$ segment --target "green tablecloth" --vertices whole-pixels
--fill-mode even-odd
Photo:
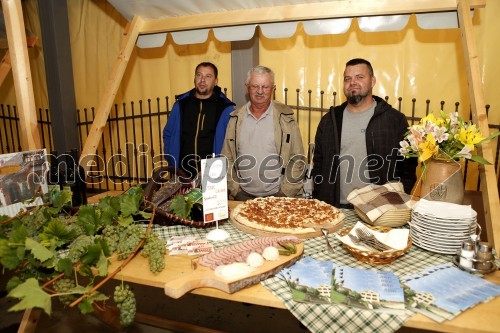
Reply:
[[[291,292],[285,282],[274,276],[261,283],[280,299],[295,317],[312,332],[392,332],[398,330],[408,318],[414,314],[409,309],[405,315],[396,315],[349,307],[344,305],[299,303],[292,300]],[[353,257],[340,243],[334,236],[330,235],[330,241],[335,250],[334,254],[327,252],[323,236],[304,240],[304,256],[310,256],[319,260],[329,260],[338,265],[344,265],[357,268],[385,270],[392,271],[399,277],[418,272],[427,267],[451,261],[452,256],[440,255],[412,246],[407,253],[390,264],[384,265],[376,265],[364,264]],[[207,233],[215,228],[199,229],[183,226],[171,226],[167,227],[155,225],[153,230],[159,234],[161,238],[167,240],[173,236],[194,236],[205,239]],[[214,247],[219,248],[256,237],[240,231],[228,222],[220,224],[219,228],[228,231],[230,236],[227,240],[214,243]],[[353,226],[359,219],[353,210],[343,210],[346,216],[345,221],[345,227]]]

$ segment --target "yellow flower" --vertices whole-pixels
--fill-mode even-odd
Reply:
[[[420,163],[425,161],[433,156],[438,153],[439,149],[434,138],[431,134],[427,134],[426,136],[426,140],[420,143],[419,146],[419,151],[421,152],[419,155],[419,159]]]
[[[437,125],[438,126],[445,126],[446,124],[446,119],[441,118],[436,118],[433,113],[429,113],[428,115],[421,119],[420,123],[423,124],[425,124],[425,122],[432,122],[432,123]]]
[[[475,145],[482,141],[484,138],[479,131],[476,130],[476,125],[472,125],[468,128],[460,128],[460,132],[456,135],[458,140],[463,144],[473,149]]]

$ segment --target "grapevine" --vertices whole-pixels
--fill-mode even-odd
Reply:
[[[83,314],[90,312],[109,297],[98,292],[99,288],[113,277],[144,247],[148,253],[157,252],[148,258],[156,263],[150,265],[152,271],[156,274],[164,268],[164,244],[156,234],[151,233],[152,214],[139,210],[143,195],[142,187],[136,186],[116,197],[107,197],[100,199],[98,204],[93,206],[81,206],[75,217],[64,210],[64,203],[68,201],[71,192],[61,191],[52,206],[46,205],[36,207],[27,212],[23,212],[12,218],[0,215],[0,265],[14,273],[7,285],[8,297],[20,300],[8,311],[17,311],[32,308],[40,308],[50,315],[52,299],[59,299],[64,305],[77,306]],[[122,291],[128,295],[126,299],[119,303],[121,323],[125,326],[133,323],[135,312],[135,299],[129,287],[125,286]],[[110,256],[123,260],[114,272],[107,272]],[[140,216],[150,223],[145,231],[143,224],[137,220]],[[100,282],[94,285],[96,275],[104,277]],[[161,244],[163,252],[158,252]],[[85,281],[84,286],[80,282]]]

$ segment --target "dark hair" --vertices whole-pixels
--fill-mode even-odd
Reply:
[[[213,69],[215,77],[216,79],[218,76],[218,70],[216,66],[213,63],[209,62],[203,62],[199,64],[198,64],[196,68],[195,69],[195,75],[199,68],[200,67],[211,67]]]
[[[372,77],[374,74],[373,68],[370,62],[364,59],[360,58],[355,58],[350,60],[346,63],[346,67],[349,66],[353,66],[361,64],[363,64],[367,65],[368,68]]]

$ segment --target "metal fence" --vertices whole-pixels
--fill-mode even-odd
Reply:
[[[155,168],[166,164],[163,154],[162,132],[170,111],[171,102],[168,97],[160,98],[152,100],[115,104],[111,111],[100,141],[87,181],[89,190],[101,191],[108,190],[125,190],[134,184],[147,182]],[[313,142],[318,119],[328,111],[330,107],[337,105],[338,96],[336,92],[327,97],[322,90],[319,95],[314,97],[311,90],[302,92],[298,89],[292,92],[284,88],[284,103],[290,106],[294,111],[301,130],[304,142]],[[2,153],[22,151],[19,129],[19,120],[15,106],[0,104],[0,148]],[[430,99],[417,103],[417,98],[412,98],[409,108],[400,96],[394,104],[385,96],[386,101],[399,111],[404,112],[410,125],[419,121],[421,117],[432,111]],[[77,109],[77,125],[81,150],[91,128],[95,115],[95,107]],[[49,152],[53,150],[52,126],[48,109],[39,109],[37,115],[42,144]],[[468,190],[478,190],[480,186],[477,163],[466,160],[463,165],[464,169],[464,184]],[[439,109],[447,112],[460,111],[460,103],[449,104],[444,101],[439,101]],[[497,138],[493,143],[496,170],[498,179],[499,144]],[[500,124],[488,124],[493,131],[500,131]],[[486,111],[490,113],[490,106],[486,104]],[[312,106],[314,99],[319,106]]]

